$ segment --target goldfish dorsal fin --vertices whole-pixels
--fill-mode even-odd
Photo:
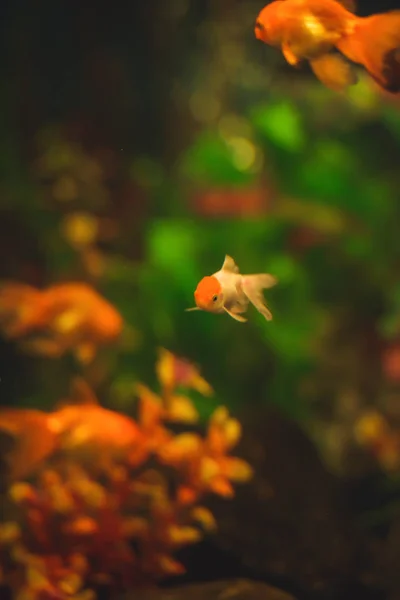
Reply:
[[[234,273],[239,273],[239,268],[236,264],[233,258],[226,254],[224,262],[222,266],[222,270],[228,271]]]
[[[71,387],[71,396],[69,404],[88,405],[98,405],[98,401],[92,389],[84,379],[80,377],[76,377],[72,380]]]
[[[350,12],[355,13],[356,11],[356,4],[355,0],[335,0]]]

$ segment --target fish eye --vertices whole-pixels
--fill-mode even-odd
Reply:
[[[255,27],[261,31],[263,32],[265,31],[265,27],[264,26],[260,21],[256,21]]]
[[[218,295],[215,295],[212,297],[212,301],[215,302],[218,300]]]

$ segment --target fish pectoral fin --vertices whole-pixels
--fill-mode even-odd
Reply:
[[[200,308],[196,306],[196,307],[187,308],[186,307],[185,312],[197,311],[201,310]]]
[[[224,306],[224,311],[230,316],[237,321],[242,323],[247,322],[247,319],[231,311],[225,307]]]
[[[245,303],[243,304],[235,304],[235,307],[230,309],[231,311],[232,312],[237,315],[238,314],[246,312],[248,308],[248,300],[246,296],[245,298]]]
[[[228,271],[234,273],[239,273],[239,268],[232,257],[228,255],[225,255],[225,259],[223,264],[222,266],[222,270]]]
[[[243,291],[249,300],[254,306],[264,317],[267,321],[271,321],[273,317],[271,312],[265,304],[265,299],[262,293],[262,289],[270,286],[266,285],[268,282],[267,278],[273,278],[275,281],[272,285],[273,285],[277,282],[271,275],[264,274],[260,275],[251,275],[243,278],[242,287]]]
[[[340,54],[326,54],[309,61],[311,69],[319,80],[328,88],[334,90],[332,91],[340,92],[357,83],[357,75],[355,70]]]
[[[297,66],[301,61],[293,52],[290,47],[287,43],[283,43],[282,46],[282,52],[284,57],[288,63],[292,66]]]
[[[248,307],[249,301],[246,295],[243,290],[242,283],[242,278],[238,278],[236,282],[235,287],[237,294],[237,298],[234,307],[234,311],[237,315],[237,313],[241,313],[246,311]]]

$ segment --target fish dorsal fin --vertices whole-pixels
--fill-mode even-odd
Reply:
[[[226,254],[224,262],[222,266],[222,270],[228,271],[234,273],[239,273],[239,268],[236,264],[233,258]]]
[[[75,404],[86,405],[98,405],[98,401],[96,396],[92,389],[86,381],[81,377],[75,377],[71,383],[71,393],[72,399]]]
[[[68,398],[60,400],[55,407],[58,409],[73,405],[90,406],[98,406],[98,400],[92,389],[84,379],[80,377],[74,377],[71,383],[70,388],[70,393]]]
[[[355,0],[336,0],[336,2],[338,2],[340,4],[350,12],[355,13],[356,11],[356,4]]]

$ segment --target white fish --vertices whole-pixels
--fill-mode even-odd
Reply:
[[[247,311],[250,301],[255,307],[268,321],[272,320],[272,314],[266,305],[262,290],[273,287],[278,281],[272,274],[259,274],[243,275],[239,273],[239,269],[232,257],[226,255],[222,268],[211,276],[204,277],[199,283],[194,294],[196,307],[186,309],[187,311],[202,310],[218,314],[226,312],[234,319],[241,322],[248,321],[241,314]]]

